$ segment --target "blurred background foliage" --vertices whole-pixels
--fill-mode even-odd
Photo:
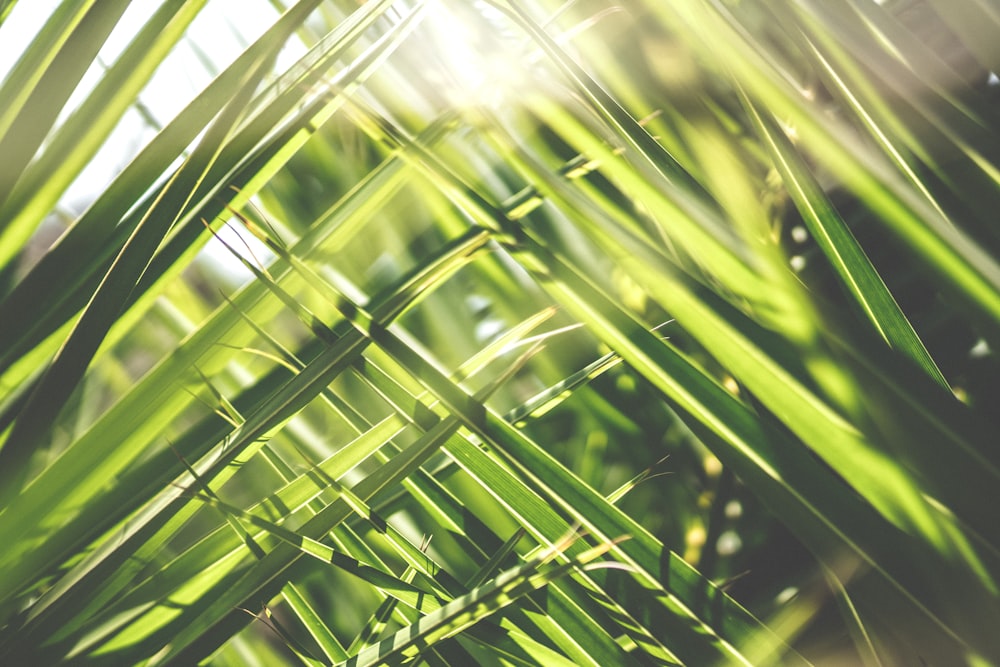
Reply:
[[[997,403],[1000,315],[998,121],[1000,8],[990,0],[775,0],[571,0],[305,0],[290,2],[63,0],[40,11],[34,2],[0,2],[0,39],[14,45],[0,95],[0,498],[0,659],[9,664],[651,664],[984,665],[1000,660]]]

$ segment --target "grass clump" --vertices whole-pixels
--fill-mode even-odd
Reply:
[[[1000,250],[992,218],[998,199],[995,14],[983,4],[929,1],[767,2],[326,1],[260,3],[260,29],[225,27],[226,1],[165,2],[137,20],[141,3],[63,1],[39,23],[0,87],[0,509],[0,655],[6,664],[425,664],[440,665],[989,664],[999,660],[996,357],[1000,344]],[[147,102],[183,59],[204,69],[203,84],[174,112]],[[114,149],[128,152],[113,179],[78,202],[72,189]],[[0,3],[0,36],[30,22],[26,3]],[[232,54],[213,55],[210,46],[240,32]],[[117,137],[142,136],[127,150]]]

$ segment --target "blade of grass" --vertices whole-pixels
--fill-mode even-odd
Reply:
[[[910,358],[944,389],[951,390],[949,385],[851,232],[839,216],[785,136],[780,131],[772,120],[762,116],[754,104],[744,96],[744,103],[761,137],[770,151],[776,167],[807,227],[840,277],[844,286],[887,344]]]
[[[574,568],[583,566],[605,553],[608,547],[603,545],[585,552],[569,563],[558,564],[547,569],[540,569],[550,557],[544,557],[502,574],[492,581],[449,603],[439,611],[424,617],[414,625],[400,631],[391,638],[363,650],[356,656],[342,663],[346,667],[381,664],[401,660],[406,656],[411,656],[421,649],[458,633],[515,601],[521,596],[546,585]]]
[[[310,0],[298,3],[242,54],[169,124],[152,141],[43,258],[0,305],[0,317],[17,319],[33,323],[20,331],[0,329],[0,342],[3,348],[1,368],[5,368],[82,308],[116,253],[152,201],[152,197],[136,201],[136,194],[148,191],[170,165],[205,127],[205,118],[217,113],[238,89],[248,68],[274,47],[274,43],[305,19],[319,2]],[[288,112],[301,102],[306,92],[343,49],[385,11],[390,2],[383,0],[378,3],[369,3],[337,28],[284,77],[275,82],[262,97],[275,98],[240,134],[239,146],[227,147],[219,161],[227,164],[226,171],[247,158],[247,143],[255,144],[260,140],[248,138],[267,136]],[[66,283],[77,285],[75,290],[53,288]],[[137,204],[140,210],[126,217],[127,211]],[[203,217],[214,218],[214,214],[203,212]],[[285,145],[289,137],[278,144]]]
[[[20,413],[0,454],[3,476],[0,480],[0,507],[6,507],[25,485],[31,457],[45,451],[47,437],[57,415],[83,375],[93,356],[113,323],[112,317],[120,312],[133,287],[145,269],[155,250],[189,199],[241,115],[259,81],[265,75],[267,57],[255,63],[246,74],[240,92],[229,101],[182,169],[175,174],[154,205],[132,233],[71,333]],[[282,42],[277,42],[273,46],[275,53]]]
[[[161,4],[114,64],[105,73],[88,97],[52,135],[45,147],[44,152],[25,169],[0,212],[4,227],[0,237],[0,248],[16,248],[21,247],[45,216],[53,209],[61,195],[105,141],[118,121],[204,5],[207,0],[173,0]],[[0,253],[0,265],[10,258]]]
[[[0,174],[0,207],[6,203],[13,189],[55,122],[60,112],[128,5],[128,0],[109,0],[105,2],[86,2],[85,14],[74,13],[72,3],[64,3],[65,11],[58,11],[50,23],[53,32],[43,35],[46,45],[36,50],[30,49],[18,67],[8,84],[16,91],[12,99],[13,105],[0,113],[0,154],[5,155],[5,168]],[[5,243],[0,244],[0,266],[5,266],[12,258],[12,251],[21,245]],[[0,217],[0,239],[4,239],[11,220]],[[22,91],[30,91],[20,104]],[[9,115],[9,122],[1,117]],[[54,49],[54,54],[43,49]]]

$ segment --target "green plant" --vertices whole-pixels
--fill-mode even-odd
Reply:
[[[995,399],[1000,326],[996,83],[999,12],[989,3],[930,0],[596,2],[401,0],[275,2],[270,26],[229,64],[182,40],[207,0],[158,2],[128,46],[110,60],[101,48],[132,3],[127,0],[62,0],[0,86],[0,657],[7,664],[581,664],[979,664],[1000,660]],[[64,214],[67,189],[130,114],[155,134],[81,214]],[[139,97],[180,48],[195,49],[212,78],[181,112],[165,121]],[[90,91],[72,96],[89,68],[104,68]]]

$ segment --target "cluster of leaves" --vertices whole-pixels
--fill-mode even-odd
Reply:
[[[1000,346],[1000,244],[992,217],[1000,198],[995,91],[1000,13],[988,3],[909,0],[648,1],[388,0],[275,2],[272,23],[175,116],[161,123],[138,97],[177,50],[209,0],[160,1],[115,60],[104,66],[101,49],[132,4],[127,0],[62,0],[0,86],[0,643],[0,662],[23,664],[370,664],[497,665],[801,664],[830,655],[806,640],[832,609],[849,643],[836,650],[866,664],[986,664],[1000,659],[1000,554],[995,355]],[[139,111],[156,134],[50,245],[64,194],[127,114]],[[234,287],[218,263],[233,258],[245,279]],[[90,68],[104,68],[96,86],[73,95]],[[0,22],[17,3],[0,2]]]

